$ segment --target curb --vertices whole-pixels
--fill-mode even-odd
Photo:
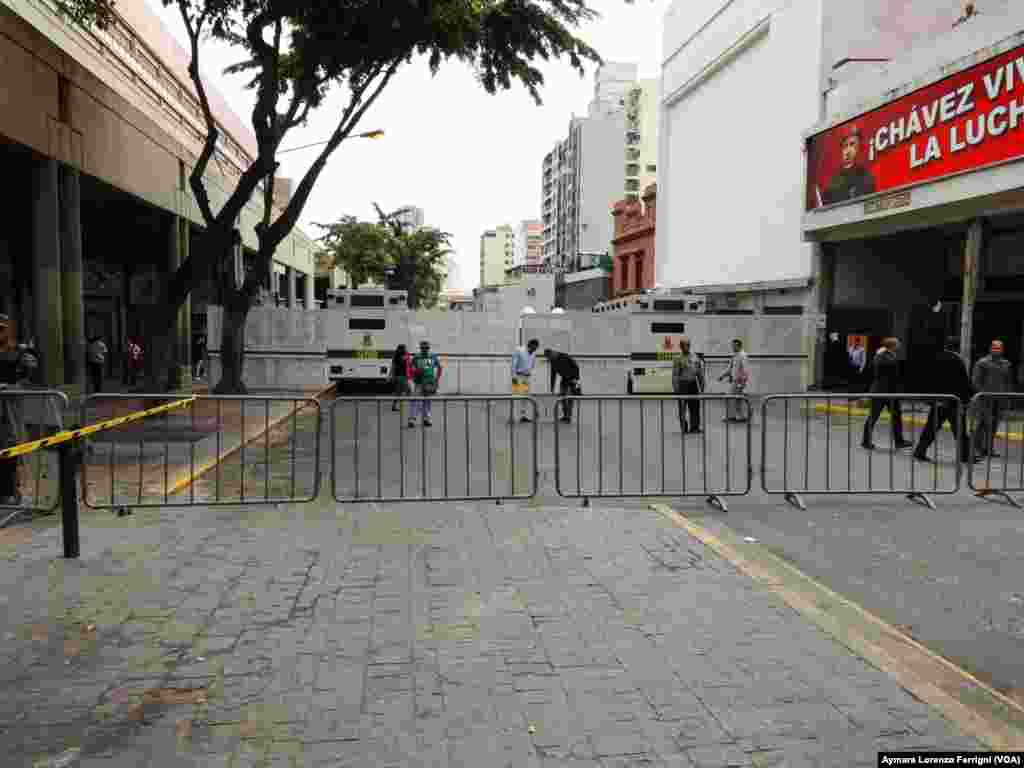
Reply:
[[[865,418],[869,415],[869,409],[857,407],[822,404],[815,404],[813,408],[815,412],[841,414]],[[1024,432],[1006,432],[1000,431],[996,433],[996,438],[1016,442],[1024,442]],[[904,424],[910,424],[923,427],[927,424],[927,417],[909,416],[904,415],[902,420]],[[891,418],[887,410],[879,419],[879,423],[891,423]],[[946,432],[950,431],[948,425],[944,425],[942,429]]]
[[[194,482],[245,447],[258,440],[294,415],[310,407],[309,403],[301,403],[298,407],[292,406],[286,414],[265,425],[263,429],[255,433],[247,439],[242,439],[237,445],[222,451],[220,455],[210,460],[193,470],[187,470],[176,478],[167,491],[168,496],[179,494],[191,486]],[[321,398],[335,390],[335,385],[331,385],[306,398],[316,401],[319,405]]]
[[[840,595],[758,544],[750,544],[728,528],[719,536],[664,504],[651,504],[650,508],[684,530],[826,633],[840,645],[887,674],[901,687],[930,706],[967,734],[996,750],[1024,749],[1024,707],[869,611]]]

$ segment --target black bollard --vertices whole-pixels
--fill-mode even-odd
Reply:
[[[62,532],[64,551],[64,557],[70,559],[79,557],[80,549],[77,486],[78,463],[80,455],[79,447],[75,441],[70,441],[60,445],[58,449],[60,472],[62,516]]]

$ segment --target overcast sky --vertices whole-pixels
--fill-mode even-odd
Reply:
[[[484,229],[540,216],[540,171],[543,158],[556,141],[565,137],[571,114],[584,115],[593,90],[593,68],[582,79],[564,62],[543,66],[546,83],[542,93],[544,104],[538,108],[521,86],[490,96],[478,85],[466,65],[447,63],[433,79],[423,61],[415,60],[397,74],[356,130],[385,129],[385,139],[347,141],[334,153],[308,201],[300,224],[310,237],[320,236],[313,222],[328,222],[344,214],[374,219],[373,201],[389,211],[410,204],[424,208],[426,223],[452,233],[460,271],[453,288],[473,289],[479,282],[479,236]],[[639,0],[631,6],[620,0],[595,0],[590,4],[603,15],[580,30],[606,61],[637,62],[641,77],[659,76],[662,21],[670,0]],[[220,92],[248,126],[254,92],[243,89],[244,78],[223,76],[221,71],[240,57],[231,48],[206,44],[202,51],[204,71],[216,75]],[[311,116],[307,126],[289,131],[282,149],[327,139],[345,102],[338,94]],[[280,175],[300,179],[317,155],[316,147],[282,155]],[[187,40],[176,6],[164,8],[160,0],[148,0],[183,46]]]

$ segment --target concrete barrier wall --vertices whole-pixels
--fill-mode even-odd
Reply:
[[[394,342],[404,341],[412,349],[426,338],[445,366],[440,391],[445,394],[509,393],[511,356],[521,332],[523,339],[537,338],[541,346],[572,354],[580,365],[582,386],[587,395],[625,394],[631,351],[657,351],[662,338],[649,332],[645,322],[666,318],[655,314],[636,321],[637,315],[581,312],[511,318],[501,314],[425,311],[396,314],[400,329]],[[708,355],[709,391],[728,392],[728,384],[714,381],[727,365],[732,338],[742,338],[751,357],[752,393],[803,392],[806,360],[802,358],[809,321],[801,317],[690,315],[672,317],[683,322],[695,350]],[[248,320],[245,380],[253,387],[303,387],[329,384],[326,356],[333,319],[343,316],[332,310],[309,311],[274,307],[253,308]],[[530,393],[547,394],[550,372],[544,358],[538,358]],[[220,349],[221,310],[213,306],[209,311],[208,349]],[[220,377],[219,359],[211,354],[210,374],[214,382]],[[793,356],[776,360],[771,356]]]

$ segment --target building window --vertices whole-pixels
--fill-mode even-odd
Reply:
[[[646,171],[651,173],[656,172],[656,164],[648,164],[646,167]]]
[[[629,176],[634,177],[639,175],[639,171],[640,169],[638,164],[630,164],[626,166],[626,175]]]
[[[639,181],[635,179],[628,179],[625,184],[625,188],[627,192],[635,192],[639,190]]]

